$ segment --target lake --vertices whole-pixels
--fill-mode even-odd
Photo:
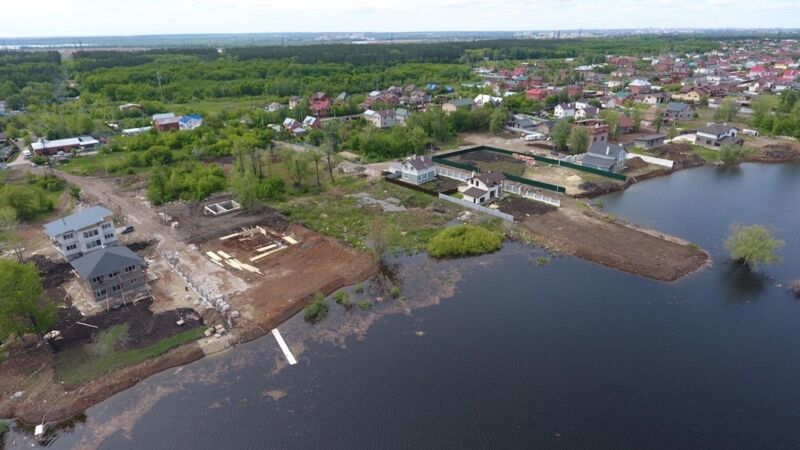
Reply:
[[[86,420],[59,431],[48,444],[53,448],[215,449],[220,448],[339,449],[372,448],[765,448],[800,446],[800,303],[788,293],[788,282],[800,275],[800,166],[745,164],[736,169],[698,168],[647,181],[603,198],[605,211],[695,242],[712,253],[712,266],[674,283],[654,282],[569,257],[557,256],[544,266],[536,261],[545,251],[510,242],[497,254],[460,261],[433,262],[421,255],[401,258],[397,273],[403,283],[403,299],[385,299],[370,310],[345,310],[331,301],[331,315],[321,324],[308,325],[298,315],[279,328],[299,362],[290,367],[271,334],[179,369],[166,370],[86,411]],[[781,263],[750,274],[726,261],[723,241],[732,223],[764,223],[785,243]],[[7,438],[8,447],[30,447],[30,437],[14,431]]]

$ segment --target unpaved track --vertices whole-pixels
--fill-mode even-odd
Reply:
[[[134,225],[136,234],[143,238],[149,239],[154,238],[158,239],[157,249],[158,253],[175,252],[179,255],[181,264],[188,267],[189,273],[196,274],[197,280],[203,280],[208,291],[222,295],[230,295],[247,289],[247,285],[243,281],[226,271],[211,263],[177,236],[167,224],[162,223],[157,215],[158,211],[144,203],[142,199],[133,197],[116,186],[111,179],[77,176],[59,172],[60,176],[70,183],[80,187],[83,195],[87,195],[109,208],[114,212],[126,216],[130,224]]]

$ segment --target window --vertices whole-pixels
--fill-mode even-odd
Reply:
[[[112,233],[110,234],[105,234],[104,237],[106,240],[110,240],[114,238],[114,234]]]
[[[91,282],[96,284],[97,283],[102,283],[104,280],[104,275],[100,275],[91,279]]]
[[[130,284],[133,285],[136,283],[136,279],[134,276],[132,279],[131,277]]]
[[[111,223],[104,223],[102,226],[103,229],[107,229],[111,227]]]
[[[71,251],[76,249],[77,248],[77,244],[72,244],[67,246],[66,247],[66,251]]]
[[[126,273],[134,271],[136,268],[135,264],[127,267],[124,270]]]
[[[118,271],[116,272],[111,273],[107,276],[109,276],[109,278],[111,278],[119,276],[119,272]]]
[[[97,239],[99,240],[91,241],[86,243],[86,250],[91,249],[101,245],[101,240]]]
[[[93,229],[88,231],[83,232],[83,237],[86,238],[90,238],[99,234],[99,232],[97,229]]]
[[[65,241],[73,239],[74,236],[73,233],[67,233],[62,236],[62,239]]]
[[[119,284],[112,286],[112,292],[116,292],[122,290],[122,284]]]
[[[101,289],[103,290],[98,290],[95,292],[96,298],[100,298],[105,296],[107,291],[105,290],[107,289]]]

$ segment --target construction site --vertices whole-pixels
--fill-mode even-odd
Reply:
[[[202,202],[177,202],[162,208],[153,207],[134,192],[114,189],[111,180],[75,178],[82,188],[82,200],[88,204],[102,204],[117,212],[116,225],[135,224],[135,232],[120,235],[120,244],[125,245],[146,263],[147,295],[109,307],[88,295],[76,271],[53,247],[39,226],[24,231],[26,249],[37,249],[31,259],[39,268],[46,292],[59,306],[57,319],[45,345],[21,342],[5,346],[8,359],[0,364],[3,375],[0,391],[7,393],[0,402],[0,414],[34,423],[46,412],[48,420],[64,419],[156,372],[195,360],[265,334],[304,308],[317,292],[328,294],[343,287],[361,282],[378,272],[372,256],[289,221],[276,211],[261,206],[246,210],[227,196],[215,197]]]

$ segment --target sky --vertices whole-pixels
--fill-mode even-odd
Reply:
[[[315,32],[498,31],[570,29],[666,28],[800,28],[800,0],[456,0],[135,0],[0,0],[1,37],[20,37],[225,33]]]

